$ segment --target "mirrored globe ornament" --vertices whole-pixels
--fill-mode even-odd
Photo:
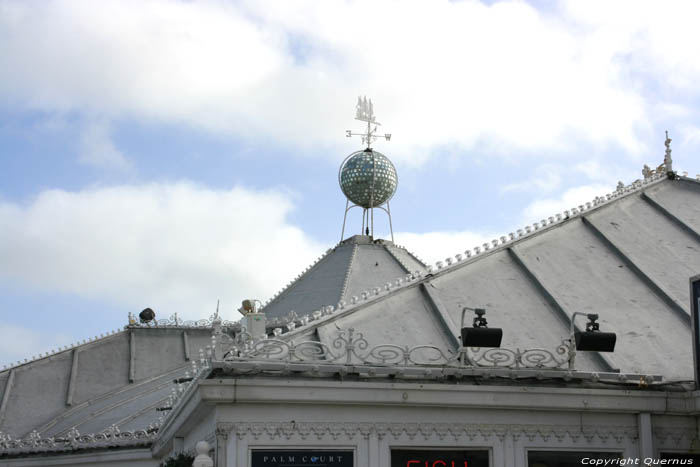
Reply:
[[[364,150],[355,152],[346,158],[339,171],[339,181],[341,189],[345,196],[353,203],[364,208],[370,208],[380,206],[390,200],[396,191],[398,180],[396,170],[390,160],[378,151],[369,148]]]

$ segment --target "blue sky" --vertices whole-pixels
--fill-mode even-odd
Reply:
[[[362,146],[358,140],[344,138],[345,129],[361,129],[353,119],[357,95],[372,97],[382,129],[394,136],[375,145],[397,165],[400,186],[391,204],[396,240],[428,261],[440,260],[613,190],[618,180],[628,183],[640,177],[645,162],[654,168],[663,161],[664,129],[671,133],[675,169],[699,173],[700,125],[700,32],[693,22],[700,12],[695,2],[371,1],[102,1],[0,1],[0,212],[0,366],[126,325],[127,315],[150,305],[162,319],[176,312],[186,318],[209,317],[220,298],[223,312],[232,320],[241,298],[267,299],[339,239],[345,200],[337,185],[337,168],[346,155]],[[349,232],[359,231],[359,218],[349,218]]]

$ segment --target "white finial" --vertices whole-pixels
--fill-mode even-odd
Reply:
[[[670,144],[672,140],[668,135],[668,130],[666,130],[666,138],[665,142],[666,150],[664,159],[664,163],[666,170],[667,173],[673,172],[672,163]]]
[[[194,467],[213,467],[214,464],[212,459],[208,454],[210,450],[209,444],[205,441],[201,441],[196,444],[195,449],[197,453],[192,465]]]

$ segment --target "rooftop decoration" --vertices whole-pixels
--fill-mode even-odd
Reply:
[[[153,428],[148,430],[120,431],[116,426],[101,433],[81,435],[75,427],[64,436],[43,438],[37,431],[33,431],[21,439],[15,439],[0,432],[0,455],[9,455],[27,452],[59,452],[106,447],[149,445],[157,436],[157,429]]]
[[[368,124],[364,133],[355,133],[350,130],[346,131],[346,137],[361,136],[363,144],[368,146],[364,149],[350,154],[341,165],[338,176],[341,189],[347,199],[341,238],[343,240],[348,211],[355,207],[363,208],[362,221],[362,234],[374,236],[374,208],[380,208],[388,214],[391,233],[393,242],[393,230],[389,202],[395,193],[398,182],[396,170],[390,160],[383,154],[373,149],[371,145],[378,137],[382,137],[389,141],[391,134],[377,135],[377,129],[381,124],[377,122],[372,101],[365,98],[358,97],[355,119]]]
[[[357,206],[368,209],[382,205],[389,201],[394,194],[397,186],[397,177],[395,168],[389,159],[379,152],[371,149],[366,149],[354,153],[348,157],[341,167],[339,179],[341,189],[346,197]]]
[[[595,382],[603,380],[637,384],[641,381],[646,384],[661,380],[660,376],[617,373],[596,373],[576,371],[574,367],[576,351],[574,336],[562,340],[562,344],[554,350],[542,349],[521,349],[461,347],[455,353],[433,345],[418,344],[412,347],[392,344],[379,344],[371,346],[361,333],[351,327],[347,330],[339,329],[334,340],[328,344],[317,341],[306,341],[296,342],[274,338],[256,340],[244,330],[233,339],[223,334],[214,335],[213,342],[211,367],[219,366],[229,370],[238,369],[248,374],[255,370],[262,371],[269,370],[308,371],[313,374],[330,373],[344,374],[365,372],[369,376],[439,378],[447,376],[499,376],[511,378],[525,377],[571,379],[587,379]]]
[[[667,173],[673,173],[672,162],[670,144],[672,140],[668,135],[668,131],[666,131],[666,139],[664,144],[666,148],[664,160],[664,165]]]

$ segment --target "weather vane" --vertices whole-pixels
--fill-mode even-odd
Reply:
[[[391,134],[377,135],[377,129],[381,124],[376,121],[376,117],[374,113],[373,102],[366,97],[358,97],[356,108],[356,113],[355,120],[367,122],[367,128],[365,132],[361,133],[356,133],[346,129],[346,137],[361,136],[363,144],[367,144],[367,148],[370,149],[372,143],[378,138],[384,137],[389,142],[391,138]],[[371,128],[373,124],[375,128]]]

